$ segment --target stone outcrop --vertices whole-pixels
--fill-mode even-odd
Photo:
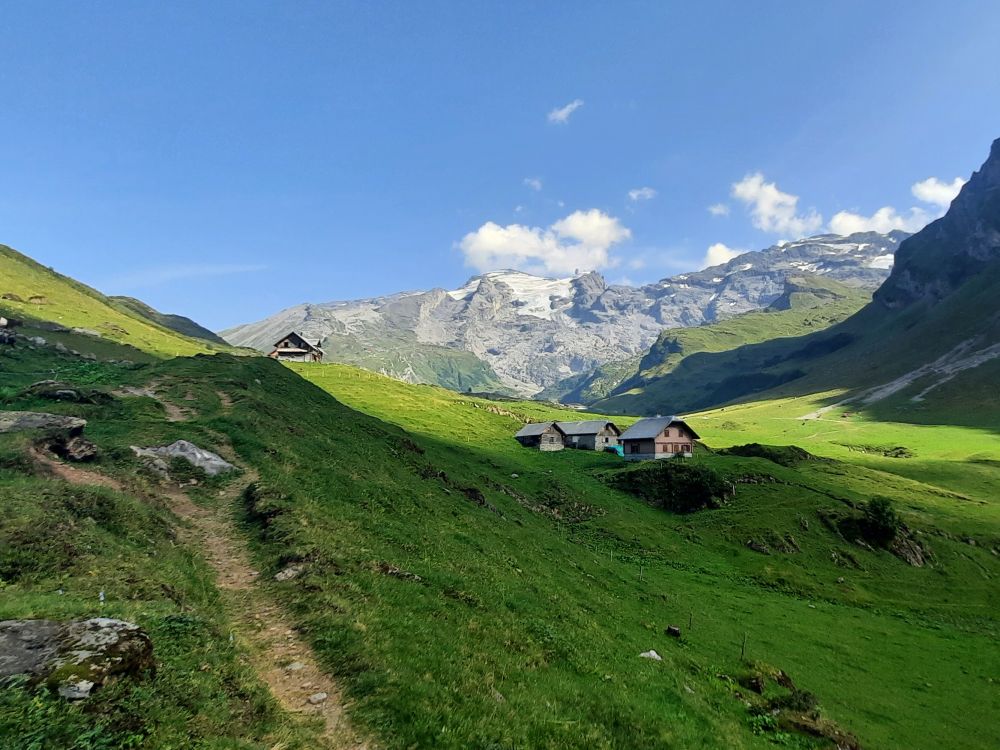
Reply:
[[[0,434],[20,432],[36,432],[51,437],[63,437],[67,439],[81,434],[87,423],[83,418],[39,412],[21,411],[0,411]]]
[[[147,635],[135,624],[111,618],[94,618],[86,620],[61,623],[49,620],[12,620],[0,622],[0,681],[19,676],[28,677],[30,684],[45,684],[67,700],[82,700],[110,681],[125,677],[137,677],[154,667],[152,643]]]
[[[179,440],[169,445],[145,448],[136,446],[130,447],[137,456],[153,459],[152,465],[158,472],[167,468],[164,462],[175,458],[179,458],[202,470],[209,476],[216,476],[237,468],[215,453],[201,448],[186,440]],[[160,463],[156,463],[157,458]]]

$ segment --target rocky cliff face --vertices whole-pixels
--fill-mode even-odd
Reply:
[[[988,159],[963,187],[946,214],[901,244],[896,263],[890,276],[874,297],[876,301],[889,308],[901,308],[919,301],[938,302],[972,276],[983,270],[987,264],[1000,258],[1000,138],[993,142]]]
[[[518,394],[531,395],[566,378],[644,352],[665,328],[696,326],[769,306],[786,291],[786,278],[804,273],[825,276],[850,285],[873,290],[887,277],[897,245],[908,236],[904,232],[886,234],[864,233],[847,236],[823,235],[741,255],[729,263],[639,287],[609,284],[596,271],[569,279],[547,279],[516,271],[497,271],[473,277],[461,289],[403,293],[373,299],[294,306],[265,320],[221,332],[230,343],[265,350],[291,329],[337,353],[340,360],[362,365],[371,351],[406,348],[435,347],[472,353],[488,365],[503,385]]]

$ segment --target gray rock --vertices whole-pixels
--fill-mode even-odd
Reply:
[[[215,476],[237,468],[213,452],[200,448],[187,440],[179,440],[169,445],[145,448],[134,446],[130,447],[136,455],[141,457],[165,459],[180,458],[201,469],[210,476]],[[162,467],[166,469],[165,462]]]
[[[294,672],[303,670],[306,666],[302,662],[296,661],[287,665],[285,668],[286,671]]]
[[[44,683],[68,700],[80,700],[89,697],[93,690],[119,677],[135,677],[154,666],[151,640],[136,624],[109,618],[94,618],[64,624],[48,620],[20,620],[0,622],[0,678],[22,675],[30,678],[33,684]]]
[[[662,661],[662,657],[654,650],[650,650],[642,653],[638,656],[644,658],[656,661]]]
[[[43,337],[37,336],[29,337],[28,340],[29,343],[35,346],[44,346],[48,343]]]
[[[62,627],[60,623],[48,620],[16,620],[0,622],[0,679],[18,675],[39,676],[45,671],[45,666],[56,653],[58,645],[56,637]]]
[[[62,435],[68,437],[79,435],[87,424],[86,420],[76,417],[39,412],[17,411],[0,411],[0,434],[30,431],[38,431],[48,435]]]
[[[318,705],[324,702],[328,699],[328,694],[325,692],[319,692],[309,696],[308,702],[313,705]]]
[[[289,566],[279,572],[274,576],[274,580],[281,582],[291,580],[295,578],[301,574],[303,570],[301,566],[296,566]]]

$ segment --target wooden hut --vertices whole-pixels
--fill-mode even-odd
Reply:
[[[528,423],[513,436],[522,446],[536,448],[542,451],[553,451],[562,450],[565,446],[564,441],[565,435],[555,422],[546,422],[542,423]]]
[[[314,345],[310,343],[301,335],[293,331],[274,344],[274,349],[268,356],[275,359],[286,361],[311,362],[321,362],[324,352],[319,348],[318,343]]]
[[[681,418],[674,416],[641,419],[620,435],[625,460],[644,460],[677,457],[689,457],[693,455],[693,441],[699,438],[698,434]]]
[[[564,444],[568,447],[580,449],[601,451],[618,445],[621,430],[612,422],[605,420],[586,420],[570,422],[556,422],[555,424],[564,433]]]

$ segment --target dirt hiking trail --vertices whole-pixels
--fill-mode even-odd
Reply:
[[[246,547],[230,516],[231,505],[247,485],[257,480],[256,471],[245,470],[241,480],[222,492],[216,507],[208,508],[196,505],[185,492],[175,487],[161,487],[170,508],[179,519],[178,533],[183,541],[201,552],[215,573],[235,632],[246,649],[256,671],[283,709],[290,713],[322,720],[320,739],[327,750],[376,750],[376,745],[353,730],[346,714],[343,694],[335,681],[321,670],[312,648],[298,635],[283,608],[257,582],[259,575],[252,564]],[[41,449],[33,449],[30,454],[37,464],[59,479],[78,485],[94,485],[136,494],[117,479],[61,461]]]

